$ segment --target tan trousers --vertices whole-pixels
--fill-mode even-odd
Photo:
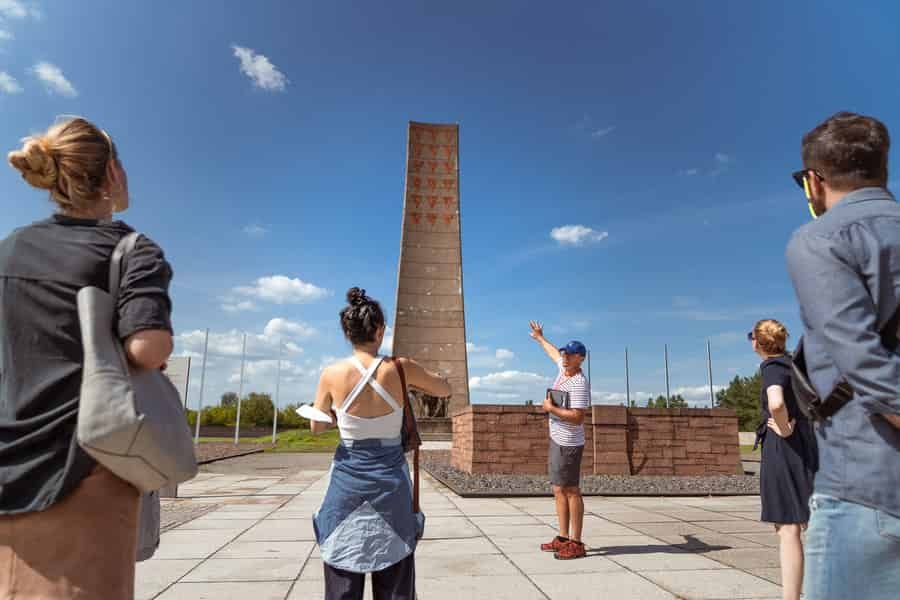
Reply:
[[[133,600],[139,494],[137,490],[99,465],[68,497],[45,511],[0,517],[0,600]]]

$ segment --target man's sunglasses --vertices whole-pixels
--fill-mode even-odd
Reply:
[[[748,341],[754,341],[755,339],[755,337],[753,331],[751,331],[747,333],[747,337]]]
[[[804,181],[806,178],[808,173],[812,173],[820,182],[825,181],[825,178],[817,171],[813,169],[803,169],[792,173],[791,176],[795,182],[801,189],[805,189]]]

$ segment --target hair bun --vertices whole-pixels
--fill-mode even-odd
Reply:
[[[52,190],[56,187],[59,173],[56,161],[44,140],[39,138],[28,138],[21,150],[10,152],[7,157],[10,165],[19,171],[24,179],[35,188]]]
[[[369,300],[366,294],[365,290],[357,287],[354,287],[347,291],[347,302],[352,306],[359,306],[367,303]]]

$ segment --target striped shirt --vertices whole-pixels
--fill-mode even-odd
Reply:
[[[590,394],[590,384],[582,371],[571,377],[566,377],[561,358],[557,363],[559,369],[559,373],[551,389],[569,392],[570,404],[569,408],[586,410],[590,408],[591,401]],[[583,446],[585,442],[584,425],[576,425],[561,419],[551,414],[549,420],[550,438],[560,446]]]

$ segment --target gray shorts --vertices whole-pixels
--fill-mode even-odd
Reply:
[[[581,464],[584,446],[560,446],[551,439],[550,441],[548,462],[549,466],[549,474],[551,485],[565,487],[579,487]]]

